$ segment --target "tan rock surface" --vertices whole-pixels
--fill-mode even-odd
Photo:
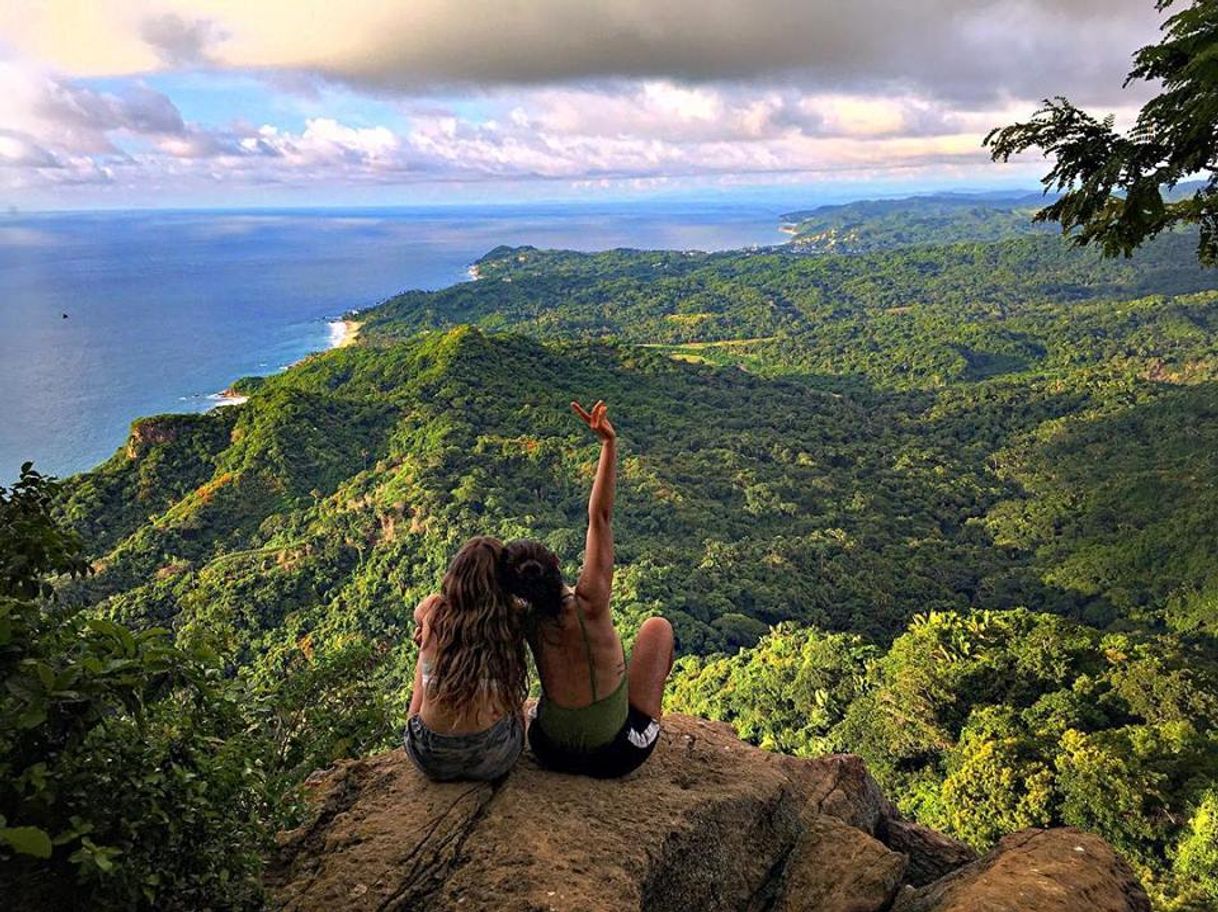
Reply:
[[[914,822],[896,819],[888,819],[883,836],[884,841],[891,850],[908,855],[909,863],[905,875],[906,882],[914,886],[924,886],[977,859],[979,854],[967,845]]]
[[[843,755],[802,761],[770,754],[741,743],[728,726],[676,715],[666,717],[662,739],[649,763],[628,779],[606,782],[546,772],[527,753],[509,776],[495,784],[433,784],[416,772],[400,750],[365,760],[343,762],[311,779],[314,820],[285,835],[266,877],[273,907],[286,910],[341,912],[348,910],[418,910],[422,912],[624,912],[685,912],[883,912],[900,889],[905,912],[988,907],[924,904],[948,901],[972,888],[972,881],[946,879],[919,891],[905,885],[908,855],[882,844],[895,821],[892,808],[858,758]],[[1092,908],[1082,900],[1122,892],[1121,863],[1100,839],[1081,857],[1067,859],[1072,878],[1065,890],[1078,890],[1074,909]],[[1029,878],[1000,856],[984,872],[986,877]],[[935,865],[951,864],[951,851],[936,855]],[[928,891],[950,881],[934,898]]]
[[[882,912],[888,908],[901,884],[907,861],[906,856],[892,851],[867,833],[828,815],[811,816],[799,838],[788,862],[781,891],[773,912]]]
[[[907,890],[893,906],[893,912],[1084,912],[1150,912],[1150,902],[1128,866],[1102,838],[1071,828],[1045,830],[1029,829],[1004,837],[995,849],[982,858],[917,891]]]

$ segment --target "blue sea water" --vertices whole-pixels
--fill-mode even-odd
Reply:
[[[329,321],[347,310],[366,307],[404,289],[435,289],[466,279],[469,264],[498,244],[591,250],[621,247],[716,250],[780,243],[779,210],[745,205],[647,204],[607,206],[449,207],[427,209],[49,213],[0,217],[0,485],[12,482],[25,459],[47,474],[66,475],[97,465],[123,443],[132,419],[166,411],[199,411],[215,406],[214,395],[240,376],[272,373],[331,342]]]

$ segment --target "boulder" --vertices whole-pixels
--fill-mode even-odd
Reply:
[[[914,886],[926,885],[977,859],[977,852],[965,844],[937,832],[925,826],[906,820],[890,818],[885,823],[884,841],[891,850],[905,854],[909,859],[905,877],[908,883]]]
[[[892,912],[1015,912],[1080,912],[1150,912],[1150,902],[1128,865],[1102,838],[1071,828],[1049,829],[1028,829],[1006,836],[989,854],[920,889],[906,889],[894,905]]]
[[[949,900],[972,883],[957,872],[918,890],[928,871],[948,868],[957,857],[969,872],[980,863],[900,820],[858,757],[837,756],[797,761],[742,744],[727,725],[671,714],[652,759],[634,774],[620,781],[600,781],[544,771],[526,753],[512,773],[497,783],[431,783],[418,773],[399,750],[368,759],[342,762],[310,779],[311,821],[283,835],[265,879],[272,907],[286,911],[417,910],[424,912],[537,912],[544,910],[696,912],[884,912],[896,898],[910,911],[941,908],[929,891],[942,884]],[[1064,889],[1084,909],[1098,891],[1121,892],[1128,871],[1100,839],[1068,859],[1074,877]],[[1005,878],[1028,877],[1003,865],[990,865]]]
[[[906,856],[892,851],[870,835],[831,816],[810,815],[786,865],[774,912],[881,912],[888,908],[901,885],[907,862]]]

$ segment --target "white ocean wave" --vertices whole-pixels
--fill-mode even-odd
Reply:
[[[240,405],[248,401],[248,396],[235,394],[227,390],[222,392],[210,394],[206,398],[213,403],[208,409]]]
[[[348,328],[345,321],[339,320],[328,322],[329,333],[328,348],[335,348],[341,346],[348,333]]]

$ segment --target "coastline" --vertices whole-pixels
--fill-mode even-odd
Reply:
[[[281,366],[330,346],[328,321],[366,318],[353,312],[406,288],[443,288],[467,279],[483,282],[495,274],[470,265],[501,240],[538,241],[549,247],[663,248],[673,234],[695,226],[704,244],[718,250],[784,240],[774,229],[773,206],[746,203],[721,209],[688,202],[593,208],[577,205],[501,207],[472,202],[437,211],[407,207],[374,215],[349,205],[267,219],[265,209],[200,210],[188,218],[154,209],[125,213],[102,209],[84,219],[80,212],[15,213],[7,223],[77,241],[5,248],[23,267],[0,272],[0,309],[24,315],[3,340],[26,352],[37,350],[33,332],[53,332],[55,358],[82,371],[79,383],[57,370],[52,385],[39,381],[39,358],[0,358],[0,376],[9,395],[0,450],[0,477],[34,455],[38,468],[62,476],[90,470],[108,459],[123,442],[132,419],[155,414],[205,411],[222,401],[218,394],[244,376],[274,375]],[[238,335],[202,334],[198,339],[194,310],[163,305],[195,294],[207,320]],[[59,319],[58,298],[93,316],[46,325],[38,322],[39,306]],[[120,356],[99,358],[95,332],[103,326],[123,342]],[[245,227],[262,226],[240,245],[230,246],[230,233],[213,229],[232,218]],[[90,279],[91,272],[67,264],[105,262],[116,294]],[[41,277],[31,289],[29,321],[18,288],[28,267]],[[261,304],[274,297],[281,305],[273,323],[267,323]],[[190,370],[164,372],[169,357],[189,358]],[[369,218],[385,219],[394,229],[364,234]],[[301,256],[302,250],[320,249],[324,238],[327,260]],[[143,256],[154,240],[170,259]],[[486,226],[487,235],[471,229],[471,222]],[[361,332],[356,347],[373,341]],[[285,304],[305,290],[298,304]]]
[[[348,347],[356,343],[363,322],[351,319],[328,321],[329,334],[329,343],[323,351]],[[241,405],[248,401],[248,396],[236,392],[230,387],[207,397],[212,403],[205,411],[210,411],[214,409]],[[283,369],[294,366],[312,355],[308,355],[291,364],[285,365]]]
[[[213,394],[207,398],[213,403],[204,411],[210,411],[214,409],[240,405],[248,401],[248,396],[235,393],[231,388],[227,388],[219,393]]]
[[[359,321],[348,319],[329,322],[330,332],[330,342],[329,349],[348,347],[356,342],[363,323]]]

